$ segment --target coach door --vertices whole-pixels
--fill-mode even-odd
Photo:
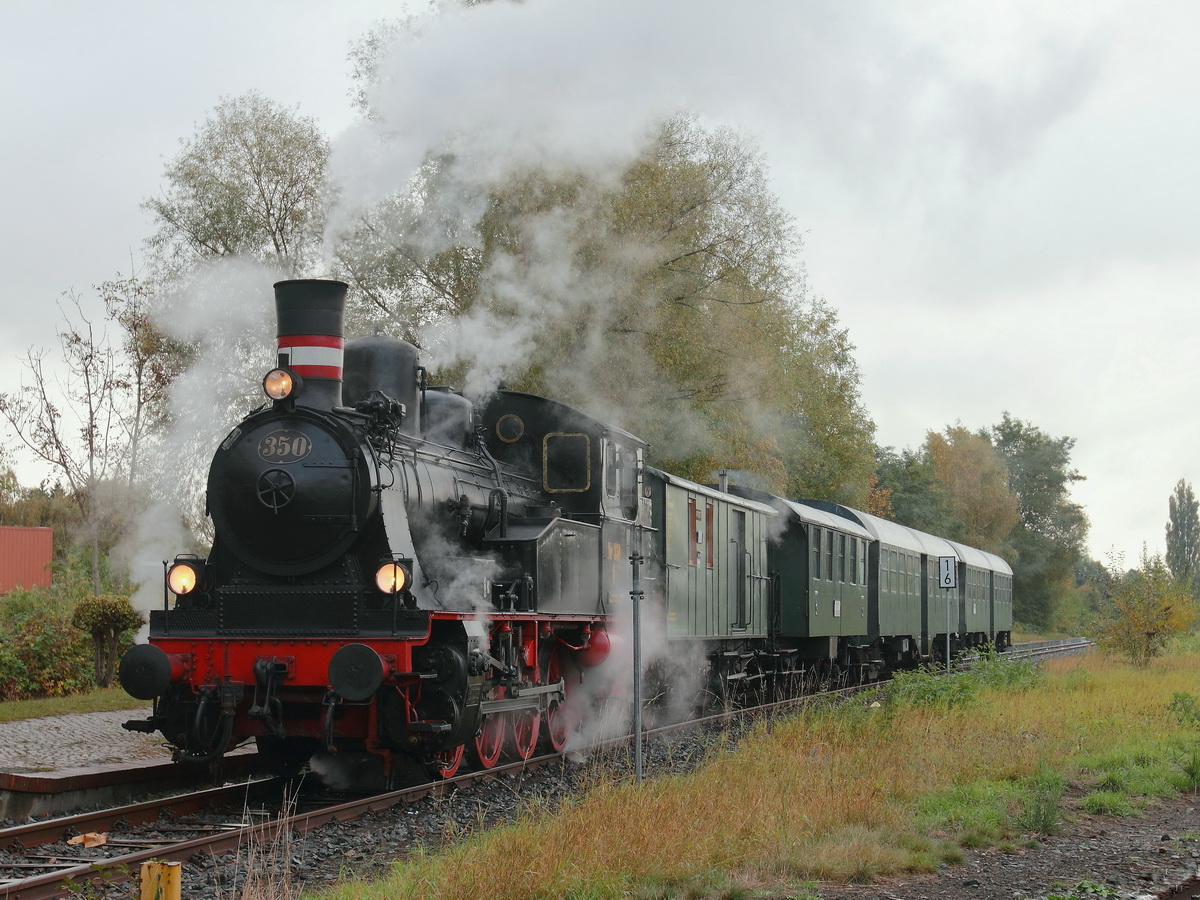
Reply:
[[[743,631],[749,624],[748,596],[749,592],[749,572],[748,557],[750,550],[747,545],[746,513],[740,510],[732,510],[732,533],[730,546],[734,555],[730,569],[735,579],[733,617],[732,628]]]

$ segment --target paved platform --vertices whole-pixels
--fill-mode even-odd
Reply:
[[[108,803],[125,802],[147,791],[179,789],[207,781],[214,775],[208,766],[175,763],[161,736],[125,731],[123,722],[149,716],[149,707],[141,709],[44,717],[0,724],[0,819],[19,820],[30,816],[47,815]],[[250,746],[231,752],[222,767],[221,776],[238,780],[249,776],[258,759]]]
[[[165,748],[161,734],[150,735],[126,731],[121,726],[126,720],[148,718],[150,707],[138,709],[54,716],[0,723],[0,773],[41,773],[107,764],[170,762],[170,751]]]

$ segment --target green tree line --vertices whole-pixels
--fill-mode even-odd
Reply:
[[[1022,625],[1041,630],[1071,630],[1082,625],[1081,599],[1075,573],[1084,558],[1088,523],[1083,508],[1071,498],[1070,486],[1084,477],[1070,464],[1074,438],[1052,436],[1038,427],[1005,413],[998,424],[973,432],[960,425],[928,432],[925,443],[915,450],[883,448],[877,452],[878,479],[872,500],[874,511],[908,525],[995,553],[1006,559],[1014,570],[1014,615]]]

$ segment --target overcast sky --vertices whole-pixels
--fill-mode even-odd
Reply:
[[[509,140],[551,128],[549,141],[594,148],[677,103],[755,136],[763,148],[775,187],[805,238],[804,259],[812,289],[837,309],[858,350],[863,397],[883,445],[916,447],[930,428],[990,426],[1006,411],[1054,435],[1075,437],[1074,464],[1087,479],[1073,492],[1091,518],[1090,552],[1101,560],[1113,548],[1134,563],[1143,543],[1161,552],[1168,497],[1177,479],[1200,480],[1193,350],[1200,320],[1196,296],[1200,234],[1200,55],[1194,51],[1200,8],[1195,2],[901,2],[761,0],[533,0],[431,19],[425,42],[395,60],[394,126],[409,120],[417,138],[436,137],[460,123],[501,130],[515,120]],[[406,4],[376,0],[168,3],[109,0],[104,3],[7,0],[0,8],[3,199],[3,327],[0,331],[0,391],[16,388],[25,349],[53,345],[60,296],[136,268],[150,224],[138,204],[158,189],[162,167],[220,98],[255,90],[317,118],[332,136],[353,147],[348,46],[376,21],[404,12]]]

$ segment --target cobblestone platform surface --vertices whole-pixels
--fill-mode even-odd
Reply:
[[[150,735],[126,731],[121,727],[123,722],[147,717],[148,710],[127,710],[54,716],[0,723],[0,771],[14,773],[48,772],[105,763],[170,762],[170,753],[164,747],[161,735]]]

